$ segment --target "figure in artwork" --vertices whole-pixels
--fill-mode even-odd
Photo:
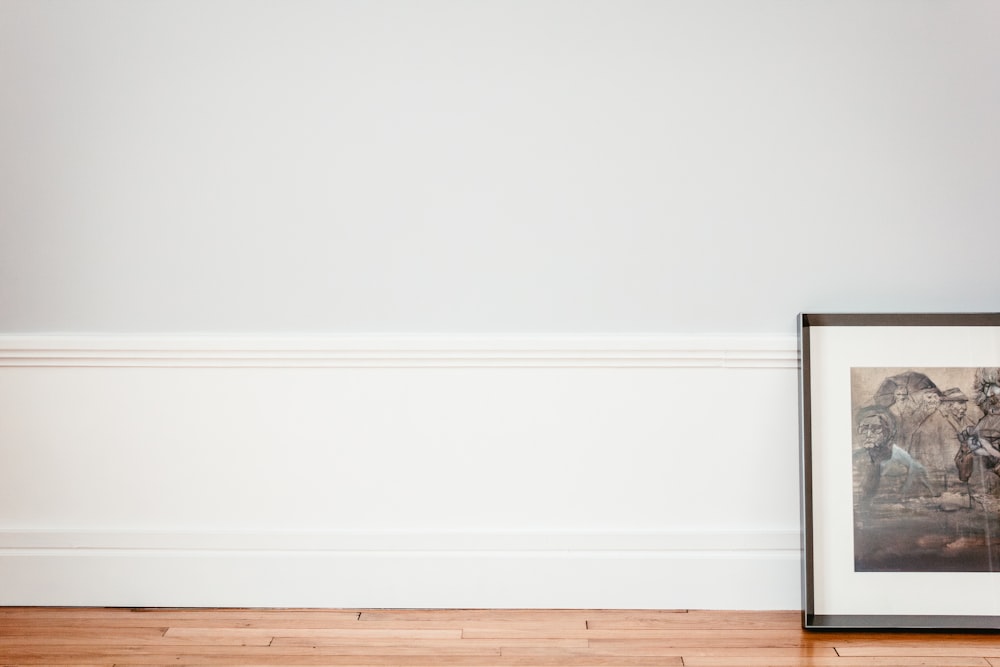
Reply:
[[[856,571],[971,572],[1000,571],[1000,368],[851,368],[853,447],[855,567]]]

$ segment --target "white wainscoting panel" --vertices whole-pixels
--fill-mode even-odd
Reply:
[[[299,338],[0,336],[0,605],[421,607],[798,608],[800,559],[798,521],[797,352],[794,337],[404,337]]]

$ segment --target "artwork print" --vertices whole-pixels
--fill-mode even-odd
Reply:
[[[855,367],[850,369],[853,437],[854,558],[855,572],[1000,572],[1000,368],[885,368]]]

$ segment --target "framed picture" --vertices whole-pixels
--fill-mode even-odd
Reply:
[[[801,464],[803,537],[803,626],[808,629],[925,629],[1000,630],[1000,313],[996,314],[803,314],[799,315]]]

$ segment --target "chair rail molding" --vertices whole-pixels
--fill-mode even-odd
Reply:
[[[207,367],[565,367],[798,368],[797,339],[793,336],[764,335],[756,336],[651,336],[629,335],[583,336],[570,335],[466,336],[436,335],[406,336],[372,335],[366,336],[108,336],[0,335],[0,366]]]

